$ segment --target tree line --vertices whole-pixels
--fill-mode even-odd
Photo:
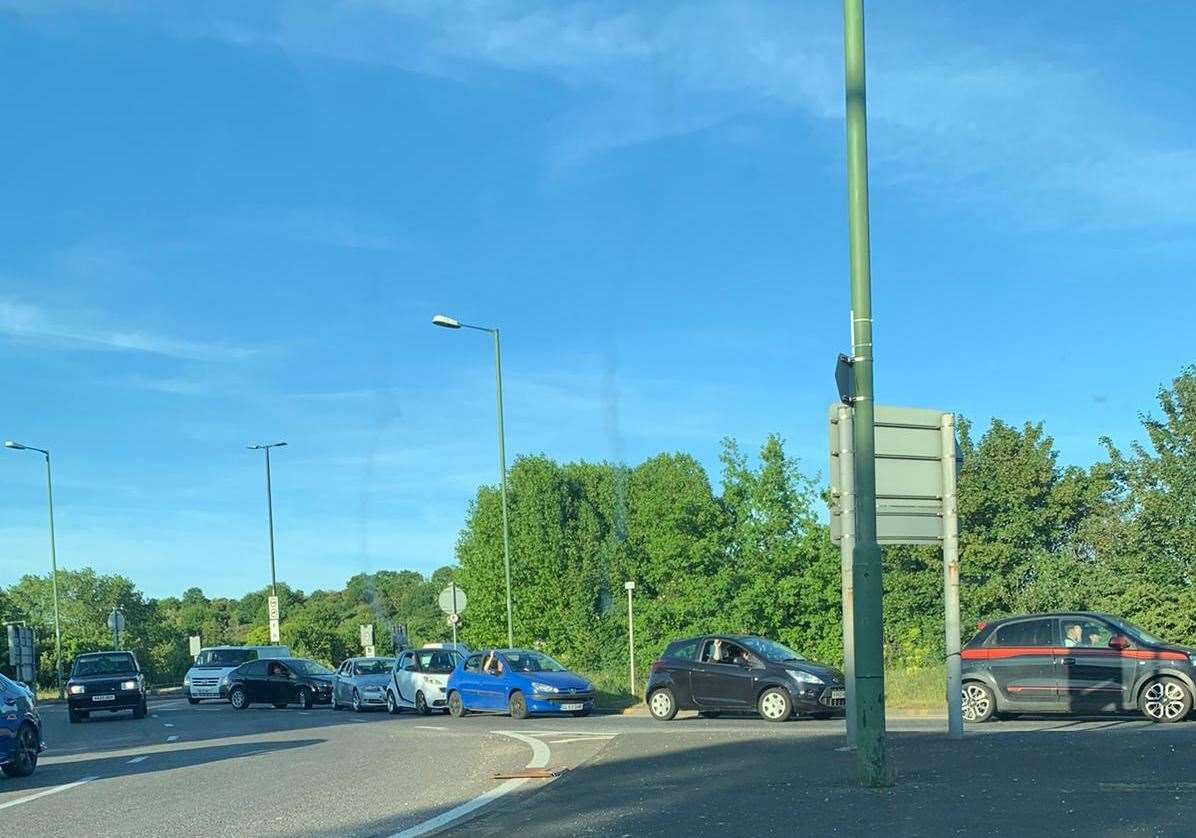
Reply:
[[[508,488],[515,642],[543,649],[570,665],[620,684],[627,665],[627,607],[624,581],[634,580],[636,660],[646,666],[672,638],[703,632],[744,632],[771,636],[816,659],[841,661],[840,560],[825,522],[827,497],[816,473],[788,455],[781,437],[771,435],[751,457],[729,438],[723,442],[717,488],[699,462],[687,453],[662,453],[633,467],[618,463],[558,462],[543,456],[520,456],[509,471]],[[1146,441],[1121,448],[1104,438],[1105,458],[1090,467],[1063,466],[1043,423],[1010,424],[997,419],[980,431],[964,418],[957,422],[964,459],[959,481],[961,596],[965,631],[982,619],[1041,610],[1086,609],[1113,612],[1171,640],[1196,644],[1196,370],[1188,368],[1158,393],[1157,412],[1140,416]],[[390,627],[405,623],[414,643],[445,639],[448,630],[435,598],[451,579],[466,589],[469,600],[460,639],[471,646],[505,645],[506,619],[500,495],[496,487],[483,486],[469,505],[456,550],[457,564],[427,576],[408,570],[358,574],[340,591],[303,592],[281,585],[282,641],[298,653],[332,664],[359,651],[358,626],[374,623],[379,653],[390,652]],[[64,657],[112,644],[105,620],[114,604],[127,613],[127,642],[161,684],[179,681],[189,662],[187,636],[199,634],[205,645],[267,642],[265,588],[238,599],[208,598],[196,587],[177,597],[146,599],[129,578],[60,570]],[[943,659],[942,551],[929,547],[885,547],[885,659],[894,667],[927,666]],[[0,593],[0,615],[33,623],[41,641],[41,683],[53,682],[53,632],[49,576],[28,576]]]

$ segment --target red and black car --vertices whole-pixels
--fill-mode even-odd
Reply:
[[[1167,643],[1116,617],[1101,613],[1075,612],[1018,616],[982,624],[979,631],[962,651],[963,718],[971,723],[1018,714],[1095,714],[1138,710],[1155,722],[1175,722],[1185,719],[1192,710],[1196,686],[1196,649]]]

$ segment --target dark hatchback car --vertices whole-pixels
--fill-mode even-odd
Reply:
[[[832,667],[812,662],[779,643],[761,637],[737,635],[712,635],[672,642],[653,665],[645,693],[645,700],[653,717],[662,721],[671,720],[679,710],[698,710],[703,716],[715,716],[727,712],[755,712],[768,721],[784,721],[796,714],[826,717],[843,713],[845,708],[845,687],[842,673]]]
[[[88,718],[92,712],[116,712],[131,709],[133,718],[142,719],[146,716],[146,689],[144,677],[134,653],[126,651],[84,653],[76,658],[66,686],[69,722],[75,723]]]
[[[227,698],[235,709],[241,710],[255,703],[269,704],[281,709],[292,703],[307,709],[317,704],[331,704],[334,676],[333,671],[312,660],[297,658],[261,659],[244,663],[231,673],[221,688],[221,698]]]
[[[31,775],[36,768],[39,754],[46,749],[42,737],[42,723],[32,691],[0,674],[0,772],[9,777],[23,777]]]
[[[1178,722],[1190,714],[1196,689],[1195,649],[1162,641],[1133,625],[1108,614],[1077,612],[1027,615],[985,623],[962,651],[962,710],[965,721],[976,722],[1019,714],[1097,714],[1138,710],[1155,722]]]

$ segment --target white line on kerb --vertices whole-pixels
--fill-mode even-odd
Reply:
[[[508,780],[487,792],[469,801],[428,820],[390,836],[390,838],[412,838],[430,833],[477,810],[528,783],[529,779],[521,778]],[[549,747],[541,740],[511,731],[491,731],[495,733],[517,739],[532,747],[533,757],[526,767],[530,769],[546,767],[551,755]]]
[[[413,728],[428,730],[443,731],[448,729],[446,727],[425,725],[424,725],[413,725]]]
[[[10,808],[48,796],[75,788],[98,779],[98,777],[88,777],[81,780],[74,782],[50,788],[26,797],[0,804],[0,810]]]
[[[576,742],[591,742],[604,741],[613,738],[614,734],[609,735],[595,736],[585,736],[553,740],[550,744],[562,744]]]
[[[174,742],[178,740],[180,738],[176,735],[172,735],[172,736],[167,737],[166,741],[169,742]]]
[[[175,725],[172,723],[162,723],[164,727],[169,728],[173,728]]]
[[[128,760],[126,764],[137,764],[144,761],[149,757],[142,755]]]

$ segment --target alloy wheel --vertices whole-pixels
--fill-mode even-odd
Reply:
[[[666,690],[661,689],[653,693],[650,699],[649,706],[652,714],[658,718],[669,718],[673,709],[673,696]]]
[[[1159,680],[1148,685],[1143,697],[1143,709],[1148,716],[1157,721],[1175,721],[1185,715],[1187,710],[1187,696],[1183,687],[1174,681],[1168,680]]]
[[[354,689],[352,696],[352,709],[356,712],[360,712],[362,708],[361,705],[361,701],[359,693],[357,689]]]
[[[992,714],[992,699],[989,691],[979,684],[969,683],[962,688],[962,715],[964,720],[970,722],[984,721]]]
[[[429,715],[430,712],[424,695],[421,691],[416,693],[415,702],[415,707],[418,713],[422,715]]]
[[[17,749],[12,765],[16,776],[28,776],[34,772],[38,759],[38,748],[37,737],[32,727],[25,725],[21,730],[18,736]]]
[[[760,714],[770,721],[778,721],[788,717],[791,709],[790,704],[779,690],[769,690],[760,698]]]

